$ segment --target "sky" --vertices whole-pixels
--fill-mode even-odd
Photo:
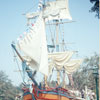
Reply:
[[[13,59],[13,54],[11,46],[12,41],[16,41],[19,36],[27,29],[26,22],[27,24],[27,21],[24,15],[22,15],[30,11],[31,12],[35,10],[38,3],[38,0],[0,0],[0,47],[0,70],[4,71],[12,81],[13,84],[15,85],[19,85],[22,80],[21,76],[19,72],[16,72],[17,68],[16,64]],[[89,11],[93,4],[90,3],[89,0],[69,0],[69,7],[70,13],[72,17],[75,22],[64,25],[65,35],[65,41],[69,43],[75,43],[73,44],[69,44],[68,47],[69,49],[73,50],[78,51],[78,56],[82,58],[90,56],[94,54],[94,52],[100,53],[99,52],[99,22],[98,18],[95,17],[95,13],[90,13]]]

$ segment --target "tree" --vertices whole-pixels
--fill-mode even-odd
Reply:
[[[8,79],[8,76],[2,71],[0,71],[0,100],[15,100],[15,96],[20,92],[17,88],[18,87],[13,86],[10,79]]]
[[[75,87],[79,90],[81,90],[85,88],[85,86],[86,86],[90,89],[94,91],[95,91],[96,85],[95,84],[95,80],[93,74],[93,70],[92,70],[95,66],[99,67],[99,56],[95,53],[93,56],[85,58],[83,63],[81,67],[78,71],[73,74],[74,86],[75,84],[74,88]]]
[[[91,8],[90,12],[96,12],[96,15],[99,19],[99,0],[90,0],[90,2],[94,4]]]

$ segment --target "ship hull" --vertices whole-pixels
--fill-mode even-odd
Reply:
[[[44,95],[44,93],[40,93],[39,96],[34,95],[32,94],[28,94],[23,96],[23,100],[72,100],[72,99],[64,96],[53,94],[49,94],[45,93]]]
[[[33,92],[31,94],[30,92],[24,93],[23,98],[23,100],[78,100],[76,99],[70,95],[67,91],[68,90],[66,90],[62,88],[51,89],[50,91],[50,89],[46,90],[41,90],[37,88],[33,88]]]
[[[36,100],[72,100],[70,98],[59,95],[50,94],[46,94],[42,93],[42,95],[41,93],[39,97],[36,97]]]

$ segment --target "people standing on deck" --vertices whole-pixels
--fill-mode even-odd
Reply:
[[[85,91],[81,90],[81,97],[84,98],[84,92]]]

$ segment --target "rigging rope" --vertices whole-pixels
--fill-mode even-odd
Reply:
[[[65,47],[64,38],[64,25],[62,21],[62,26],[59,24],[60,35],[61,39],[60,37],[61,41],[62,51],[65,51]],[[61,28],[62,28],[62,29],[61,30]]]
[[[14,57],[14,61],[16,61],[17,66],[21,76],[21,77],[23,81],[23,78],[19,65],[18,61],[16,57],[17,57],[13,49],[12,50]]]
[[[62,39],[63,47],[63,51],[67,50],[66,49],[65,50],[66,46],[64,39],[64,24],[62,24]]]
[[[53,33],[52,33],[50,25],[49,25],[49,29],[51,34],[51,39],[54,46],[54,42]],[[48,24],[50,24],[49,20],[48,23]]]
[[[24,14],[28,13],[29,11],[35,8],[38,4],[38,2],[34,2],[36,3],[30,8],[26,11],[25,12]]]
[[[59,38],[60,36],[59,41],[59,47],[60,45],[60,41],[62,40],[62,36],[61,32],[62,34],[60,24],[58,24],[59,26]]]
[[[53,45],[55,46],[56,45],[54,40],[55,38],[56,27],[55,26],[54,32],[53,34],[52,29],[50,25],[50,21],[48,21],[49,29],[49,30],[51,34],[51,40]],[[55,48],[53,48],[52,51],[53,52]]]

